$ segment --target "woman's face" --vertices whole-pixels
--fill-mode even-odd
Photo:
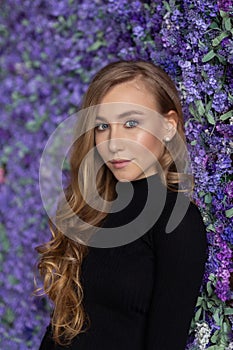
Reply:
[[[143,178],[157,173],[156,161],[160,158],[163,152],[164,148],[162,141],[163,137],[169,133],[166,129],[169,123],[165,122],[165,118],[159,114],[155,99],[152,95],[140,80],[134,79],[133,81],[122,83],[115,86],[108,92],[100,102],[98,113],[95,122],[95,142],[97,150],[106,165],[112,172],[118,181],[131,181]],[[113,160],[127,160],[124,162],[114,164]]]

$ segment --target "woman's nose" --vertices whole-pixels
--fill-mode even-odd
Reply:
[[[117,123],[115,124],[111,126],[111,127],[109,135],[108,144],[109,150],[112,152],[118,152],[116,151],[121,150],[124,148],[123,143],[124,145],[123,134],[120,129],[121,129],[122,125]]]

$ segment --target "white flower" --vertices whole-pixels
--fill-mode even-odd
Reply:
[[[196,324],[197,326],[195,330],[195,338],[199,347],[200,350],[204,350],[206,349],[206,345],[209,343],[209,339],[211,334],[211,331],[207,323],[206,322],[200,323],[197,322]]]
[[[226,350],[233,350],[233,342],[232,342],[230,344],[229,342],[228,348],[227,346]]]

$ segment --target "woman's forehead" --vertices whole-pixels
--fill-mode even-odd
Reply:
[[[118,102],[108,102],[110,103],[105,103],[99,104],[96,110],[96,119],[100,119],[100,120],[112,118],[119,120],[121,120],[127,117],[132,116],[143,117],[159,114],[156,110],[139,104],[130,103]]]

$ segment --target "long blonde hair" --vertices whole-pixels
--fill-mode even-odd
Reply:
[[[53,238],[48,242],[36,248],[40,256],[38,266],[39,271],[44,283],[43,291],[52,301],[54,305],[51,321],[54,342],[63,345],[69,344],[74,337],[90,328],[91,321],[82,304],[84,293],[81,282],[81,269],[83,260],[89,252],[88,246],[77,242],[64,235],[49,219],[49,225]],[[177,132],[186,145],[182,110],[178,93],[174,84],[168,75],[160,68],[149,62],[139,61],[119,61],[108,64],[97,73],[91,82],[83,100],[81,109],[98,105],[109,89],[116,85],[139,77],[154,96],[160,114],[164,115],[171,110],[175,111],[178,117]],[[82,161],[95,146],[94,135],[94,128],[81,135],[73,144],[70,156],[70,181],[66,191],[66,199],[74,215],[78,215],[91,225],[100,226],[107,213],[102,211],[98,211],[87,204],[81,195],[80,186],[90,189],[88,193],[92,194],[91,185],[93,181],[93,159],[88,158],[84,165],[85,176],[81,177],[81,184],[77,182],[77,176]],[[173,187],[185,176],[191,177],[191,191],[193,187],[193,177],[187,174],[179,173],[169,151],[165,148],[159,162],[163,171],[160,175],[165,185],[173,191],[178,191]],[[110,202],[116,196],[115,187],[116,179],[106,165],[103,165],[98,172],[96,178],[96,185],[100,195]],[[177,147],[176,152],[178,161],[182,163],[184,152],[184,147]],[[176,144],[176,134],[170,142]],[[80,229],[78,224],[75,229],[78,233]],[[81,231],[85,230],[84,224]]]

